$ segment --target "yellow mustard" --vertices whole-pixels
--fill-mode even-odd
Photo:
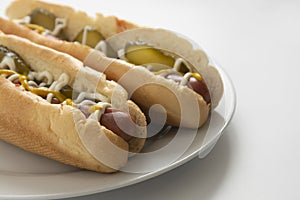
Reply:
[[[44,32],[46,30],[41,26],[33,24],[26,24],[24,25],[32,30],[36,31],[40,34]]]
[[[79,106],[78,105],[74,103],[71,99],[70,100],[69,98],[65,100],[66,104],[67,105],[75,107]]]
[[[12,74],[16,74],[16,72],[9,70],[5,69],[1,69],[0,72],[0,74],[5,74],[9,76],[14,75]]]
[[[92,113],[96,111],[97,110],[102,110],[102,107],[101,106],[96,104],[97,105],[90,106],[88,110],[88,113]]]
[[[44,98],[46,98],[49,93],[51,93],[61,102],[62,102],[67,99],[62,93],[45,88],[35,88],[29,87],[27,80],[27,78],[25,75],[21,75],[11,70],[3,69],[1,69],[0,72],[0,74],[6,74],[10,76],[10,75],[17,74],[19,75],[19,80],[24,89],[33,93]],[[72,101],[71,103],[68,103],[73,105]],[[71,99],[68,100],[71,101]]]
[[[190,75],[200,81],[202,80],[202,76],[198,73],[193,73]]]

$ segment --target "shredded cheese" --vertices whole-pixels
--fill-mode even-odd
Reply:
[[[31,20],[31,17],[29,16],[25,16],[25,17],[21,19],[17,19],[13,20],[15,23],[24,25],[25,24],[29,24]]]
[[[101,94],[97,93],[81,92],[78,96],[74,101],[76,103],[78,103],[84,100],[85,99],[91,99],[103,102],[108,102],[108,98]]]
[[[0,68],[3,69],[7,69],[7,68],[13,71],[17,70],[16,69],[16,68],[13,58],[7,55],[2,59],[2,60],[0,64]]]
[[[68,84],[69,80],[69,76],[65,73],[61,74],[57,81],[54,81],[49,88],[50,90],[59,91],[65,86]]]
[[[49,93],[46,98],[46,99],[50,104],[54,96],[53,93]]]
[[[19,74],[14,74],[12,75],[6,79],[10,80],[8,81],[13,81],[19,77]]]
[[[101,40],[95,47],[94,49],[101,51],[106,57],[107,55],[107,50],[108,52],[107,47],[107,43],[103,40]]]
[[[53,31],[52,30],[51,35],[57,36],[60,32],[62,29],[66,27],[67,21],[65,18],[56,18],[55,21],[55,27]]]
[[[53,79],[54,79],[50,72],[47,71],[37,72],[30,71],[28,75],[28,79],[31,80],[35,80],[35,79],[39,81],[41,81],[47,85],[49,85],[53,83]]]

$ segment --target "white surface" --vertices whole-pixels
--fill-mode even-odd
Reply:
[[[106,14],[114,14],[138,23],[153,26],[168,28],[186,35],[205,46],[209,51],[230,75],[236,86],[238,98],[238,106],[234,119],[210,155],[202,160],[195,158],[190,162],[170,172],[150,180],[131,186],[78,199],[167,199],[205,199],[216,200],[223,199],[227,200],[238,199],[300,199],[298,190],[300,174],[298,169],[300,168],[300,127],[298,123],[300,92],[300,86],[298,82],[300,70],[300,41],[299,36],[300,2],[295,0],[237,1],[230,0],[226,1],[139,1],[135,0],[121,1],[114,0],[106,1],[96,1],[99,6],[95,6],[95,1],[63,1],[83,10],[100,11]],[[7,1],[1,0],[0,5],[1,10]]]

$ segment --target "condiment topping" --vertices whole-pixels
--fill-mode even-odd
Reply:
[[[91,46],[89,47],[95,48],[97,45],[97,48],[101,47],[99,46],[101,41],[105,40],[101,33],[89,26],[85,26],[81,32],[79,32],[79,33],[74,40],[74,41],[79,42],[84,45]]]
[[[34,10],[33,9],[32,13],[22,19],[15,20],[15,22],[24,25],[29,28],[36,31],[40,34],[44,34],[46,35],[48,34],[54,36],[58,38],[64,38],[63,29],[66,27],[67,23],[66,19],[56,17],[53,13],[49,12],[48,11],[41,8],[38,8]]]
[[[53,76],[50,72],[46,71],[37,72],[30,70],[29,66],[25,64],[25,63],[16,53],[9,50],[5,46],[0,46],[0,75],[6,78],[10,81],[16,84],[16,83],[25,90],[40,96],[45,99],[50,103],[60,103],[71,106],[75,107],[86,106],[88,105],[88,109],[89,115],[93,114],[94,118],[100,119],[100,117],[103,113],[106,107],[110,107],[111,105],[107,97],[98,93],[94,92],[74,92],[72,88],[68,85],[69,81],[69,77],[66,73],[62,73],[55,81]],[[17,67],[15,63],[15,59],[21,64]],[[74,102],[71,100],[74,94],[76,97]],[[25,67],[25,70],[21,68],[19,67]],[[18,72],[27,72],[23,74]]]
[[[209,104],[211,101],[208,89],[204,81],[199,73],[193,72],[195,71],[187,61],[171,52],[161,49],[157,49],[141,41],[136,42],[127,44],[124,49],[118,50],[118,57],[136,65],[142,65],[155,74],[176,82],[182,86],[186,86],[190,88],[197,93],[204,97],[205,101]]]

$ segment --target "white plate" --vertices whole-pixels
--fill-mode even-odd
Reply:
[[[213,147],[232,118],[235,109],[236,101],[235,92],[231,81],[224,71],[218,67],[224,81],[224,95],[219,106],[212,114],[210,120],[205,126],[198,130],[198,133],[186,151],[172,162],[164,165],[158,166],[152,170],[147,170],[143,173],[136,173],[120,172],[113,174],[103,174],[81,170],[61,164],[46,158],[31,154],[4,142],[0,142],[0,198],[9,199],[16,199],[20,198],[25,199],[56,198],[61,198],[92,194],[110,190],[130,185],[149,179],[168,171],[183,164],[197,156],[201,158],[205,157]],[[174,134],[169,133],[156,140],[152,138],[145,147],[144,152],[152,151],[165,145],[174,138]],[[162,155],[151,158],[144,164],[159,163],[163,163],[167,155]],[[128,164],[138,163],[134,156],[129,160]],[[172,133],[177,130],[171,130]]]
[[[230,121],[235,111],[236,101],[235,91],[231,81],[227,74],[218,66],[224,82],[224,95],[217,109],[212,113],[209,121],[205,126],[198,130],[198,134],[195,134],[187,148],[170,160],[170,155],[174,155],[174,152],[167,151],[161,154],[149,157],[146,161],[140,162],[139,157],[132,157],[129,159],[128,166],[133,166],[135,172],[138,167],[141,173],[120,172],[112,174],[104,174],[81,170],[57,162],[46,158],[29,153],[9,144],[0,141],[0,198],[7,199],[36,199],[47,198],[47,199],[71,197],[85,195],[102,192],[119,188],[137,183],[152,178],[177,167],[187,162],[198,155],[201,158],[205,157],[212,149],[221,135],[223,131]],[[144,152],[151,152],[160,149],[173,140],[176,130],[171,130],[170,133],[166,134],[159,138],[149,140],[144,148]],[[184,129],[181,134],[176,134],[178,141],[185,141],[189,131]],[[0,10],[3,14],[3,8],[7,6],[2,5]],[[128,171],[132,171],[130,167]]]

